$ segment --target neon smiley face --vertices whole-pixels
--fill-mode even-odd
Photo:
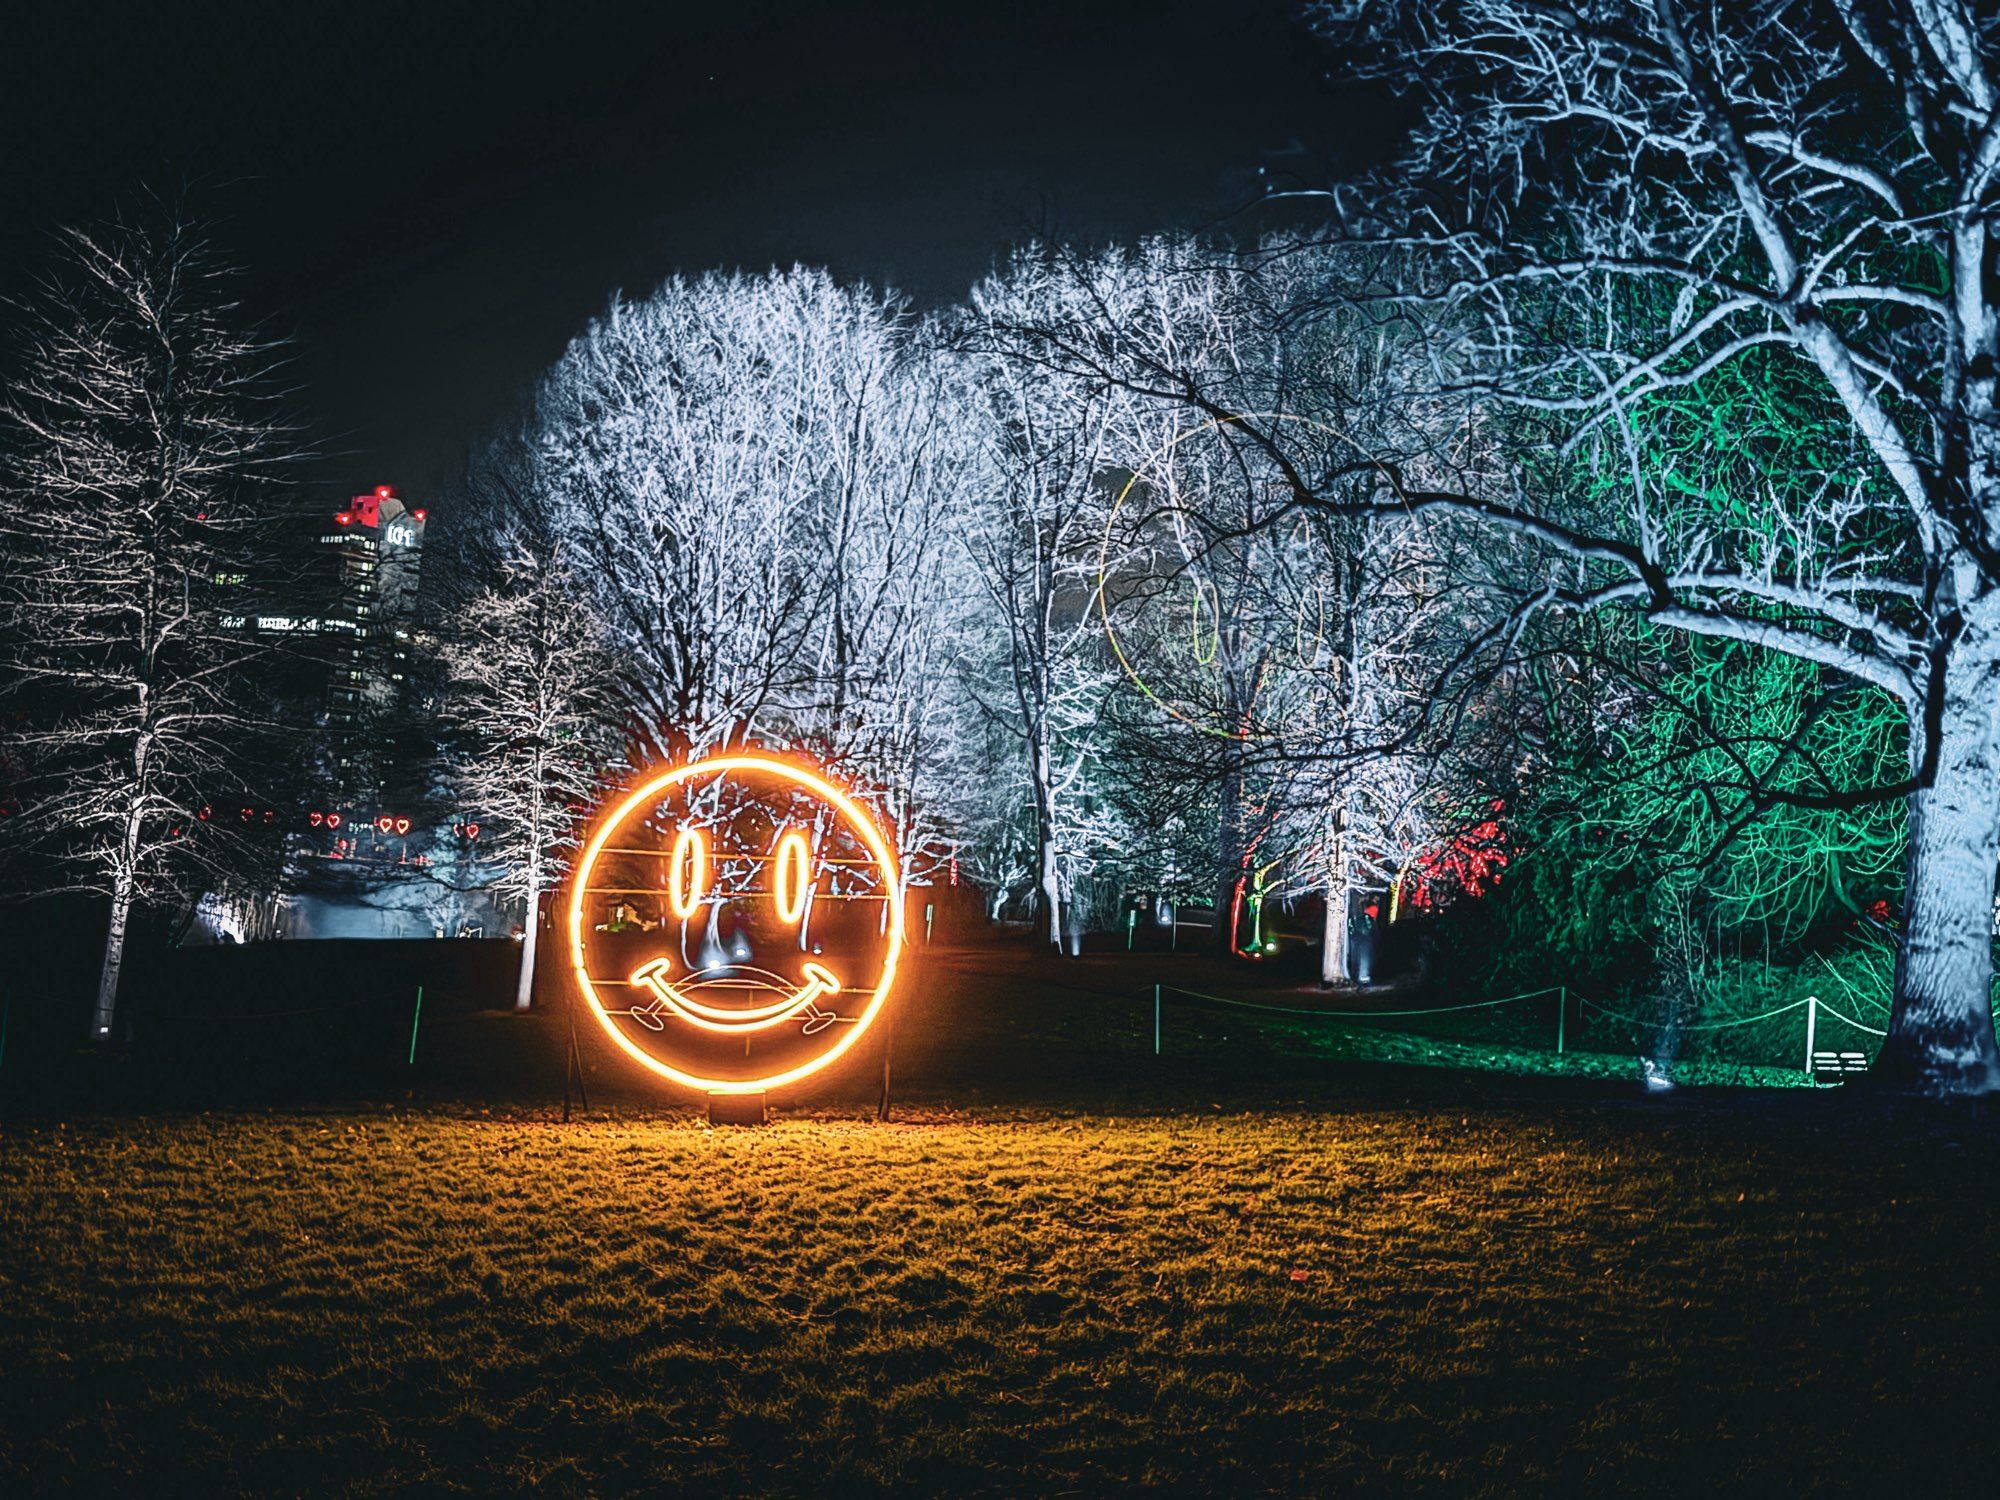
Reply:
[[[603,814],[578,861],[569,899],[568,934],[572,967],[589,1010],[620,1050],[661,1077],[708,1093],[751,1093],[782,1087],[816,1073],[853,1048],[888,1002],[904,937],[899,874],[892,845],[868,812],[815,769],[776,756],[744,753],[697,761],[651,776]]]

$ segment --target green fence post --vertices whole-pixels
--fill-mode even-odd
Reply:
[[[1557,1035],[1556,1042],[1556,1055],[1563,1055],[1565,1044],[1566,998],[1566,987],[1558,987],[1559,1001]]]
[[[418,985],[417,990],[412,1025],[408,1063],[413,1067],[415,1062],[424,986]]]

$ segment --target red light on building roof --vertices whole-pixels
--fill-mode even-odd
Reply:
[[[338,524],[345,526],[352,523],[353,517],[350,512],[342,512],[337,514],[335,518]]]
[[[414,519],[420,523],[425,522],[427,515],[427,511],[422,508],[417,508],[413,512]]]
[[[375,490],[375,495],[379,498],[390,498],[393,494],[393,487],[384,485],[378,486]]]

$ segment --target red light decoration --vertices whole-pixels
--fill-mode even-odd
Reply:
[[[408,834],[411,826],[411,820],[406,817],[399,817],[394,820],[394,831],[400,835]]]
[[[1496,816],[1463,830],[1442,847],[1420,856],[1410,870],[1408,900],[1411,907],[1421,910],[1436,907],[1456,892],[1479,898],[1493,892],[1510,860],[1506,831]],[[1496,815],[1504,812],[1504,802],[1496,800],[1489,809]]]
[[[377,486],[374,493],[376,497],[380,499],[384,499],[392,497],[393,493],[393,488],[387,485]]]
[[[427,518],[427,511],[423,508],[417,508],[412,513],[415,520],[419,523],[424,522]]]
[[[343,820],[341,815],[334,813],[329,813],[326,818],[326,826],[330,829],[337,830],[341,825]]]
[[[324,823],[325,819],[323,812],[315,810],[309,813],[308,820],[311,827],[318,828]]]
[[[386,834],[392,831],[394,827],[394,819],[388,815],[379,816],[375,821],[375,827],[380,832]]]
[[[465,824],[465,837],[471,840],[476,840],[479,836],[480,826],[477,822]]]
[[[351,525],[353,520],[353,516],[351,512],[342,512],[336,514],[335,520],[339,525],[346,526]]]
[[[199,820],[206,821],[210,819],[212,815],[212,806],[208,805],[203,805],[198,811],[197,816]]]

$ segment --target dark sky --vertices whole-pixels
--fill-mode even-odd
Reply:
[[[609,8],[575,4],[71,4],[16,8],[0,56],[0,278],[14,291],[58,222],[103,215],[141,181],[170,189],[192,182],[231,255],[251,271],[250,300],[299,335],[302,397],[329,453],[315,473],[333,491],[394,482],[415,496],[428,492],[616,287],[642,291],[675,271],[810,262],[936,303],[958,297],[1008,244],[1041,227],[1089,238],[1216,223],[1251,198],[1261,162],[1316,177],[1379,151],[1388,110],[1324,82],[1327,59],[1290,23],[1290,4],[1253,0],[1070,0],[1066,3],[708,3]]]

